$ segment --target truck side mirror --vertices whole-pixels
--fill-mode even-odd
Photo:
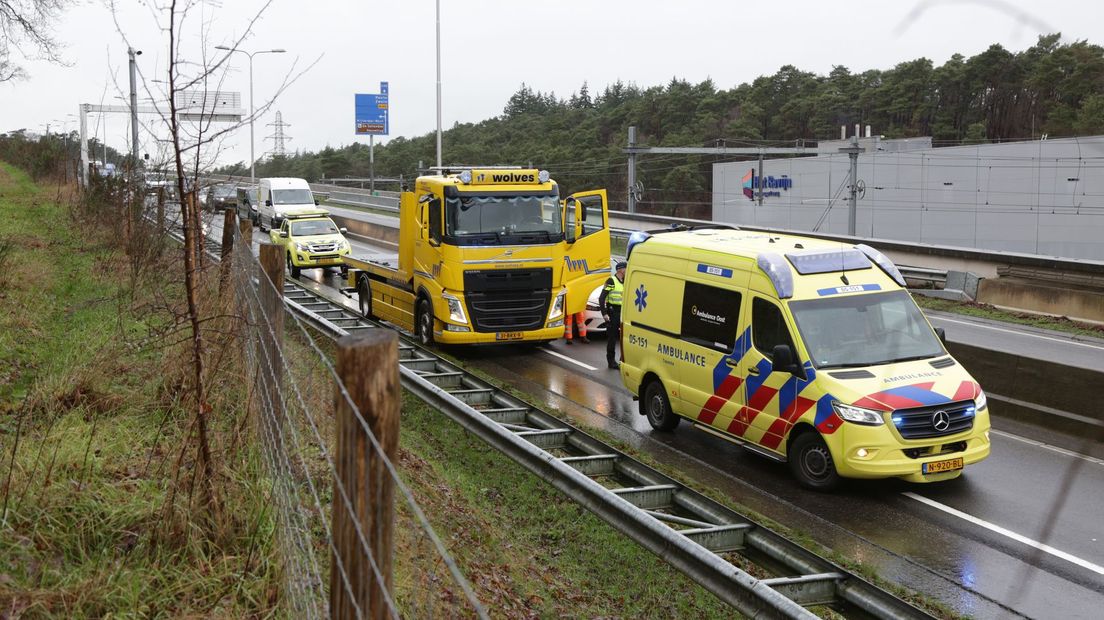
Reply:
[[[342,235],[349,233],[347,227],[340,227],[339,230]]]
[[[278,231],[281,238],[288,238],[289,234],[287,230],[282,230]]]
[[[315,198],[314,201],[315,206],[320,205],[320,203],[319,199]]]
[[[797,364],[794,351],[788,344],[779,344],[774,346],[772,353],[772,361],[774,371],[781,372],[788,372],[800,377],[804,375],[801,368]]]
[[[271,207],[273,203],[272,202],[271,200],[265,200],[265,205]]]
[[[946,344],[946,334],[944,329],[940,327],[935,327],[934,330],[936,334],[944,345]]]

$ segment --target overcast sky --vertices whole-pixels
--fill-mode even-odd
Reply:
[[[874,0],[776,0],[771,2],[639,0],[441,0],[443,126],[478,121],[500,114],[508,97],[522,84],[566,98],[586,80],[592,95],[618,79],[644,87],[665,84],[674,76],[697,83],[710,77],[719,88],[731,88],[789,64],[823,75],[839,64],[854,72],[891,68],[899,62],[927,56],[937,67],[955,53],[973,56],[996,42],[1015,52],[1033,45],[1039,33],[1061,32],[1065,41],[1083,40],[1103,44],[1104,4],[1098,0],[1050,0],[1046,2]],[[286,74],[316,64],[276,99],[271,110],[256,122],[257,156],[271,149],[271,123],[278,109],[287,123],[288,147],[311,150],[369,139],[353,136],[353,94],[378,92],[380,80],[390,82],[391,136],[417,136],[436,129],[434,0],[273,0],[240,47],[246,50],[285,48],[288,53],[259,55],[253,59],[256,104],[270,100]],[[68,67],[27,61],[29,80],[0,84],[0,132],[23,128],[41,133],[47,123],[75,128],[78,103],[125,103],[113,98],[127,91],[127,41],[144,52],[137,61],[146,80],[164,77],[169,42],[150,7],[168,0],[115,0],[118,28],[104,0],[85,0],[64,14],[56,30]],[[197,62],[216,45],[232,45],[264,3],[257,0],[223,0],[201,3],[188,14],[183,42],[183,57]],[[247,107],[249,83],[246,56],[234,53],[222,90],[239,90]],[[249,159],[249,131],[244,127],[225,142],[219,164]],[[110,115],[105,125],[108,143],[124,151],[128,142],[126,115]],[[151,137],[143,130],[143,150],[150,150]],[[158,84],[146,84],[157,97]],[[90,117],[90,133],[99,122]]]

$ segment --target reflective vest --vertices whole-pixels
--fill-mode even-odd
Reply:
[[[624,283],[615,277],[611,277],[605,287],[607,294],[606,300],[609,305],[616,306],[621,306],[623,301]]]

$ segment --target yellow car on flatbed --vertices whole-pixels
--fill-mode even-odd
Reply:
[[[305,213],[283,219],[279,228],[269,231],[271,242],[285,248],[287,266],[292,277],[299,277],[302,269],[337,267],[344,275],[347,271],[342,258],[349,254],[351,249],[344,235],[348,230],[336,225],[330,218],[324,209],[311,213]]]

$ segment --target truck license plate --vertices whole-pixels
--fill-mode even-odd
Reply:
[[[522,332],[496,332],[496,340],[520,340],[523,336]]]
[[[937,473],[958,470],[964,467],[963,457],[927,463],[922,465],[922,473],[927,474]]]

